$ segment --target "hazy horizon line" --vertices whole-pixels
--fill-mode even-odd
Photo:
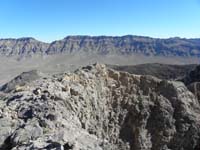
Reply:
[[[13,40],[28,39],[32,39],[45,43],[50,43],[61,40],[65,39],[69,37],[115,37],[113,38],[122,37],[130,36],[135,37],[140,37],[156,39],[173,39],[177,38],[182,39],[200,39],[200,35],[199,37],[190,37],[176,36],[172,36],[164,37],[160,36],[160,37],[144,35],[136,35],[132,34],[116,35],[107,35],[103,34],[97,35],[81,34],[72,34],[70,35],[69,33],[69,35],[62,37],[64,38],[60,38],[53,40],[46,40],[39,38],[36,36],[29,36],[9,37],[1,38],[0,36],[0,40]]]

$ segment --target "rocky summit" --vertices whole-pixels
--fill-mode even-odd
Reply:
[[[144,75],[135,75],[124,72],[120,72],[109,69],[104,65],[99,64],[95,64],[81,68],[72,73],[64,73],[51,76],[39,76],[33,70],[34,75],[29,78],[27,72],[17,77],[17,82],[13,81],[7,84],[1,89],[0,100],[0,149],[3,150],[98,150],[200,150],[200,102],[193,93],[189,91],[182,81],[174,81],[162,80],[152,76]]]

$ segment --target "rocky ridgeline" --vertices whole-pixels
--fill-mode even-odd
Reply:
[[[196,57],[200,57],[200,39],[190,39],[176,38],[162,39],[139,36],[126,35],[128,36],[120,36],[122,37],[116,36],[69,36],[61,40],[55,41],[51,43],[46,43],[38,41],[32,38],[8,39],[0,39],[0,56],[26,56],[43,55],[64,54],[62,53],[69,54],[81,54],[85,53],[87,54],[110,55],[108,54],[115,55],[131,55],[138,54],[148,56],[174,56],[189,57],[193,56]]]
[[[31,150],[35,149],[40,150],[80,150],[130,150],[199,150],[200,146],[200,107],[199,102],[191,92],[186,87],[182,82],[161,80],[152,76],[138,75],[132,75],[128,73],[115,71],[111,69],[107,69],[104,65],[97,64],[77,69],[74,73],[65,73],[48,77],[31,78],[28,82],[23,82],[28,79],[23,77],[17,82],[12,81],[3,87],[0,99],[0,150]],[[9,90],[5,90],[9,86]]]
[[[0,55],[3,56],[27,56],[40,55],[44,54],[46,49],[48,48],[49,44],[35,40],[34,38],[22,38],[18,39],[0,39]]]

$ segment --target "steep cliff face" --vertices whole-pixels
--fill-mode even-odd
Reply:
[[[200,147],[200,106],[198,101],[192,93],[188,91],[184,84],[180,82],[161,80],[152,76],[132,75],[128,73],[115,71],[107,68],[103,65],[95,64],[95,65],[84,67],[75,71],[74,73],[66,73],[49,77],[43,77],[25,84],[22,86],[17,86],[8,93],[1,93],[0,110],[0,149],[4,150],[43,149],[62,149],[66,150],[71,149],[75,150],[79,149],[120,150],[180,150],[198,150]]]
[[[36,55],[36,54],[40,55],[44,54],[44,53],[48,47],[48,44],[46,43],[41,42],[36,40],[32,38],[22,38],[18,39],[0,39],[0,55],[7,56],[29,56]]]
[[[0,54],[2,55],[11,56],[15,55],[20,56],[24,56],[38,54],[42,55],[51,54],[60,54],[64,53],[69,54],[81,53],[92,54],[98,54],[102,55],[113,54],[121,55],[140,54],[147,56],[174,56],[189,57],[193,56],[198,57],[200,56],[200,39],[185,39],[177,38],[161,39],[153,38],[138,36],[127,35],[127,36],[116,37],[108,36],[69,36],[61,40],[55,41],[49,44],[38,41],[32,38],[10,39],[0,40]]]
[[[51,44],[47,51],[48,54],[52,54],[60,52],[70,53],[77,52],[86,52],[95,53],[103,55],[110,54],[118,54],[122,55],[131,54],[135,54],[135,53],[149,56],[200,56],[200,44],[198,43],[198,39],[186,39],[176,38],[162,39],[148,38],[150,37],[134,36],[129,35],[127,36],[118,37],[100,36],[95,37],[85,36],[70,36],[60,41],[56,41],[52,43]]]

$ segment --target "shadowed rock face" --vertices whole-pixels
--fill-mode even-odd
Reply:
[[[185,75],[190,73],[197,65],[193,64],[187,65],[171,65],[167,64],[151,63],[152,64],[148,64],[132,65],[125,66],[111,65],[106,65],[110,68],[114,69],[118,71],[124,71],[132,74],[145,75],[151,75],[161,79],[171,80],[182,79]]]
[[[194,94],[198,99],[200,102],[200,65],[199,65],[187,74],[185,76],[182,80],[191,92],[194,93]]]
[[[140,54],[148,56],[171,56],[192,57],[190,56],[199,57],[200,55],[200,39],[184,39],[178,38],[160,39],[138,36],[126,35],[128,36],[117,37],[105,36],[93,36],[95,37],[87,36],[69,36],[61,40],[55,41],[51,43],[46,43],[40,42],[32,38],[10,39],[4,39],[0,40],[0,54],[8,56],[30,56],[37,54],[41,55],[48,54],[59,54],[64,53],[71,54],[82,53],[106,55],[109,54],[114,55],[112,54],[123,55]]]
[[[187,74],[186,75],[184,79],[183,77],[183,82],[187,85],[188,85],[195,82],[200,82],[200,65],[199,65],[196,67],[191,71]]]
[[[13,90],[17,90],[17,87],[19,91],[21,86],[22,89],[27,83],[28,83],[35,80],[40,78],[41,77],[41,73],[36,70],[34,70],[27,72],[23,72],[23,73],[16,77],[12,80],[1,87],[1,91],[5,92],[9,92]]]
[[[198,101],[195,97],[185,86],[182,82],[168,81],[159,79],[151,76],[133,75],[123,72],[118,72],[107,68],[103,65],[97,64],[85,67],[77,70],[73,73],[66,73],[47,78],[41,78],[34,81],[30,82],[26,88],[20,91],[13,90],[8,93],[1,93],[0,110],[1,117],[0,122],[0,149],[17,149],[21,150],[25,149],[65,149],[104,150],[108,149],[119,150],[181,150],[195,150],[199,149],[200,143],[200,106]]]

